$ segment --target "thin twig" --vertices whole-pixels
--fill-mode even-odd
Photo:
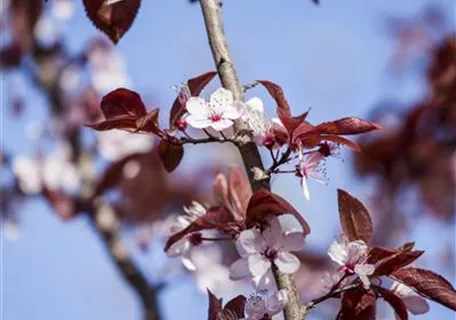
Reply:
[[[360,286],[359,282],[354,284],[351,284],[336,290],[334,290],[322,296],[311,301],[305,305],[306,310],[309,310],[313,308],[318,304],[328,299],[335,297],[344,292],[355,288]]]

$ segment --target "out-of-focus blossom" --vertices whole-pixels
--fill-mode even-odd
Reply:
[[[51,46],[57,42],[61,38],[62,34],[62,30],[61,29],[53,18],[49,15],[43,14],[35,25],[34,33],[39,42],[45,46]]]
[[[241,257],[230,266],[230,275],[233,280],[244,278],[249,276],[258,279],[265,277],[273,264],[282,272],[289,274],[296,272],[299,267],[300,263],[298,258],[288,251],[294,251],[301,250],[304,244],[304,234],[301,232],[284,232],[277,217],[271,216],[268,220],[268,225],[262,233],[256,229],[249,229],[241,232],[236,242],[236,248]]]
[[[240,117],[239,109],[243,107],[243,103],[239,101],[234,101],[233,95],[230,91],[223,88],[219,88],[211,95],[209,103],[200,97],[192,97],[186,102],[186,107],[189,114],[186,118],[187,123],[196,128],[202,129],[211,127],[215,130],[220,131],[228,128],[232,126],[234,120]]]
[[[71,159],[71,154],[70,147],[64,144],[60,144],[57,149],[44,158],[20,156],[16,157],[13,161],[13,171],[18,180],[19,186],[24,193],[31,194],[37,193],[41,191],[43,186],[51,190],[64,190],[70,192],[77,190],[80,184],[80,179],[76,168]]]
[[[130,154],[135,153],[148,152],[152,147],[153,143],[153,139],[147,135],[131,133],[120,130],[108,130],[110,131],[97,132],[98,138],[98,147],[101,155],[106,159],[112,161],[118,160]]]
[[[269,293],[266,291],[259,291],[249,297],[246,301],[245,307],[246,319],[251,320],[268,319],[272,319],[272,315],[273,316],[281,312],[286,305],[288,301],[286,291],[282,290],[273,293]]]
[[[223,253],[220,246],[213,245],[208,247],[197,247],[192,250],[192,260],[196,266],[196,270],[194,273],[195,281],[198,288],[202,293],[206,293],[208,289],[219,294],[230,296],[234,295],[239,292],[240,288],[239,284],[229,279],[229,268],[222,264],[223,257]]]
[[[350,242],[344,237],[343,237],[333,242],[328,250],[328,254],[332,260],[340,265],[342,270],[351,274],[357,274],[362,282],[365,288],[369,288],[370,284],[369,275],[372,275],[375,269],[374,265],[365,263],[368,255],[368,246],[361,240]]]
[[[73,16],[76,9],[76,5],[75,0],[54,0],[53,2],[52,13],[55,18],[61,20],[67,20],[71,18]]]
[[[80,178],[77,169],[71,160],[71,146],[64,144],[60,144],[57,149],[46,157],[43,166],[43,182],[46,187],[52,190],[64,190],[72,192],[78,189],[80,184]]]
[[[325,183],[325,175],[324,170],[321,166],[321,163],[324,158],[321,152],[313,152],[309,154],[304,156],[300,150],[299,155],[299,162],[296,166],[296,176],[301,177],[301,184],[303,192],[304,197],[308,200],[310,200],[310,193],[308,188],[308,184],[307,179],[311,178],[321,183]]]
[[[202,241],[202,237],[200,233],[194,233],[178,241],[171,246],[167,251],[167,255],[171,257],[176,257],[180,256],[183,264],[188,270],[192,271],[196,271],[196,266],[192,260],[191,256],[191,252],[194,246],[200,245]],[[195,201],[193,201],[190,206],[184,207],[185,215],[181,215],[177,217],[176,223],[172,226],[170,230],[170,234],[176,233],[184,229],[197,219],[202,216],[206,213],[206,208],[201,204]]]
[[[409,287],[398,282],[394,281],[392,285],[391,290],[400,297],[401,297],[405,304],[407,308],[412,314],[417,315],[424,314],[429,311],[429,305],[426,299],[417,294]]]
[[[106,45],[94,45],[92,49],[89,52],[88,56],[89,62],[92,68],[92,85],[101,95],[120,87],[127,87],[131,86],[131,82],[127,74],[125,61],[123,56],[112,50],[112,48]]]
[[[14,158],[12,162],[12,166],[13,172],[18,180],[19,187],[24,193],[29,194],[35,194],[40,192],[42,187],[42,180],[41,165],[38,159],[21,155]]]

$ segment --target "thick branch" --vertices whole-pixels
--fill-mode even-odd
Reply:
[[[118,223],[116,215],[112,208],[106,204],[99,204],[96,209],[95,214],[91,216],[91,221],[95,230],[100,236],[107,249],[109,255],[122,276],[136,292],[141,300],[143,307],[143,320],[159,320],[160,318],[158,310],[157,293],[156,289],[150,285],[148,281],[129,256],[126,248],[117,235],[117,231]]]
[[[201,0],[201,6],[204,18],[210,45],[214,59],[222,85],[233,93],[236,100],[243,100],[243,89],[238,79],[225,34],[222,20],[221,9],[222,3],[218,0]],[[254,180],[252,168],[256,167],[264,169],[261,157],[258,149],[255,144],[251,140],[239,146],[238,147],[253,189],[256,190],[262,187],[270,190],[269,180],[266,179],[258,181]],[[236,121],[235,126],[236,133],[248,132],[248,125],[242,121]]]
[[[119,238],[117,233],[117,229],[103,228],[99,218],[103,211],[112,213],[113,226],[118,225],[117,219],[111,208],[105,204],[103,206],[92,204],[94,210],[90,214],[91,221],[95,231],[103,241],[106,246],[107,252],[116,266],[121,276],[125,279],[140,298],[143,306],[143,320],[160,320],[159,315],[157,297],[157,291],[147,280],[128,255]],[[51,103],[54,113],[62,113],[65,108],[64,99],[61,92],[59,79],[63,69],[56,73],[55,77],[51,79],[40,78],[41,71],[40,64],[38,63],[37,70],[28,70],[46,95]],[[80,176],[83,181],[79,196],[82,199],[90,199],[92,194],[96,178],[95,175],[93,159],[82,150],[82,153],[76,152]],[[76,139],[80,138],[77,135]]]
[[[221,9],[222,5],[219,0],[200,0],[202,10],[204,17],[210,45],[217,69],[223,86],[233,92],[235,99],[243,100],[243,90],[238,79],[225,34],[223,24]],[[285,308],[284,313],[286,320],[301,320],[305,318],[305,310],[299,300],[295,283],[291,275],[281,274],[278,270],[274,270],[275,275],[278,287],[287,291],[289,301]],[[238,147],[246,169],[253,190],[264,188],[270,189],[270,182],[269,178],[258,181],[254,179],[252,168],[257,168],[264,170],[262,160],[257,147],[254,142],[250,138],[250,141]],[[247,124],[241,121],[236,121],[235,126],[236,134],[249,131]]]

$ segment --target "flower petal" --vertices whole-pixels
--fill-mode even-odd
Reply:
[[[271,269],[270,269],[262,276],[253,277],[252,281],[255,288],[259,290],[275,290],[277,286],[276,285],[274,278],[274,276]]]
[[[299,269],[300,263],[299,259],[297,257],[290,253],[286,252],[279,252],[277,255],[276,260],[275,258],[274,263],[280,271],[287,274],[291,274],[295,272]]]
[[[417,315],[424,314],[428,312],[430,308],[428,302],[422,297],[418,295],[412,295],[414,296],[402,297],[402,298],[407,308],[412,314]]]
[[[212,121],[206,118],[200,118],[191,114],[192,115],[187,116],[186,118],[186,122],[191,126],[198,129],[203,129],[208,127],[212,125]]]
[[[247,257],[248,255],[255,254],[262,251],[266,250],[266,244],[263,238],[258,230],[254,229],[248,229],[241,232],[235,243],[237,250],[241,257]]]
[[[265,241],[268,248],[271,249],[277,250],[282,246],[283,238],[283,232],[282,227],[279,220],[275,215],[272,215],[267,219],[268,225],[262,233],[262,235]]]
[[[191,257],[191,251],[189,250],[187,250],[183,252],[182,257],[182,262],[185,268],[190,271],[196,271],[196,266],[192,260]]]
[[[190,114],[199,118],[207,118],[208,116],[208,107],[207,102],[203,99],[199,97],[192,97],[187,101],[186,105],[186,109]]]
[[[219,88],[213,93],[212,94],[210,98],[210,107],[212,111],[219,112],[223,112],[226,108],[226,106],[230,104],[234,101],[233,96],[233,94],[228,90],[224,88]]]
[[[301,179],[301,184],[303,192],[305,199],[309,201],[310,199],[310,194],[307,183],[307,178],[303,177]]]
[[[305,235],[301,232],[290,232],[286,233],[283,239],[282,245],[282,249],[285,251],[297,251],[302,249],[304,245],[305,239]]]
[[[245,104],[252,109],[253,109],[258,112],[263,113],[264,113],[264,107],[263,102],[260,98],[256,97],[252,97],[254,98],[249,99]]]
[[[287,294],[285,290],[279,290],[274,294],[268,297],[266,301],[266,307],[269,315],[272,316],[281,312],[287,303],[288,302],[288,298]]]
[[[248,264],[249,270],[252,276],[256,277],[260,277],[266,274],[266,272],[270,269],[271,265],[271,262],[262,255],[258,253],[259,254],[255,254],[251,255],[247,258],[248,260]]]
[[[211,122],[210,126],[215,130],[217,131],[221,131],[226,129],[232,126],[233,125],[233,121],[228,119],[222,119],[220,120],[215,122]]]
[[[241,279],[249,276],[250,275],[248,263],[248,259],[246,258],[242,258],[237,260],[230,266],[230,279],[235,280]]]
[[[342,239],[338,239],[333,242],[330,246],[328,250],[328,255],[333,261],[342,266],[344,266],[348,259],[348,254],[346,248],[346,244],[344,240]]]
[[[171,257],[175,257],[183,255],[182,254],[190,249],[191,245],[188,239],[187,238],[183,238],[185,239],[182,239],[173,244],[166,252],[167,256]]]
[[[240,101],[236,101],[226,106],[225,110],[223,113],[223,117],[229,119],[234,120],[240,117],[242,108],[245,108],[245,104]]]

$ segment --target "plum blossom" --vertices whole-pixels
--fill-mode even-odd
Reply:
[[[245,103],[242,113],[241,119],[247,123],[252,131],[254,140],[258,145],[262,145],[266,147],[271,148],[275,146],[274,128],[281,127],[280,119],[278,123],[273,120],[275,119],[269,119],[265,113],[263,103],[261,99],[257,97],[253,97]]]
[[[304,234],[301,232],[285,232],[282,227],[277,217],[271,216],[268,220],[268,226],[261,232],[256,229],[249,229],[241,232],[236,241],[236,248],[241,257],[230,266],[230,275],[231,279],[235,280],[247,277],[253,277],[256,287],[264,287],[260,284],[269,278],[272,263],[283,273],[292,274],[298,270],[300,263],[298,258],[289,252],[302,249],[304,242]]]
[[[373,274],[375,269],[374,265],[365,263],[368,255],[368,246],[361,240],[350,242],[343,236],[341,238],[333,242],[328,250],[328,254],[332,260],[340,265],[342,270],[351,274],[357,274],[366,289],[370,287],[370,281],[368,276]]]
[[[24,193],[33,194],[40,192],[43,186],[52,190],[65,190],[69,192],[77,190],[80,184],[80,178],[77,169],[71,160],[71,149],[69,145],[65,144],[60,144],[56,149],[43,159],[37,156],[33,157],[22,156],[18,156],[13,159],[13,171],[18,181],[19,186]]]
[[[147,135],[131,133],[120,130],[108,130],[110,131],[97,132],[98,142],[98,148],[101,156],[110,161],[116,161],[130,154],[135,153],[147,152],[152,148],[153,140]]]
[[[407,308],[412,314],[417,315],[424,314],[429,311],[429,305],[427,301],[422,297],[414,292],[411,288],[396,281],[394,281],[391,287],[391,291],[392,291],[400,297],[401,297],[405,304]]]
[[[206,293],[208,288],[211,291],[230,296],[236,294],[240,289],[239,284],[230,280],[228,267],[223,264],[223,254],[221,246],[212,245],[207,247],[197,247],[192,250],[192,260],[196,266],[196,270],[194,276],[197,287],[202,293]]]
[[[254,294],[249,297],[246,301],[245,308],[245,312],[247,317],[244,319],[251,320],[268,320],[273,318],[271,317],[281,312],[287,303],[288,299],[287,294],[285,290],[281,290],[273,293],[269,293],[266,291],[258,291]]]
[[[240,117],[239,109],[243,108],[243,103],[239,101],[234,101],[233,95],[230,91],[223,88],[219,88],[211,95],[209,103],[200,97],[190,97],[186,104],[186,108],[189,114],[186,118],[188,124],[195,128],[202,129],[210,127],[217,131],[220,131],[228,128],[232,126],[234,120]]]
[[[318,182],[325,183],[325,171],[321,168],[321,163],[324,158],[323,154],[317,151],[306,155],[303,155],[302,149],[299,153],[299,162],[296,166],[296,176],[301,177],[301,184],[303,192],[304,197],[308,200],[310,200],[310,194],[307,181],[310,178],[312,178]]]
[[[192,261],[191,254],[193,247],[199,245],[202,241],[202,237],[200,233],[194,233],[180,240],[175,243],[168,249],[167,254],[170,257],[176,257],[181,256],[182,262],[185,268],[191,271],[195,271],[196,269],[195,263]],[[206,208],[201,204],[195,201],[193,201],[190,206],[184,207],[185,215],[181,215],[177,217],[176,223],[171,226],[170,230],[170,234],[173,234],[182,230],[189,226],[193,222],[206,213]]]

